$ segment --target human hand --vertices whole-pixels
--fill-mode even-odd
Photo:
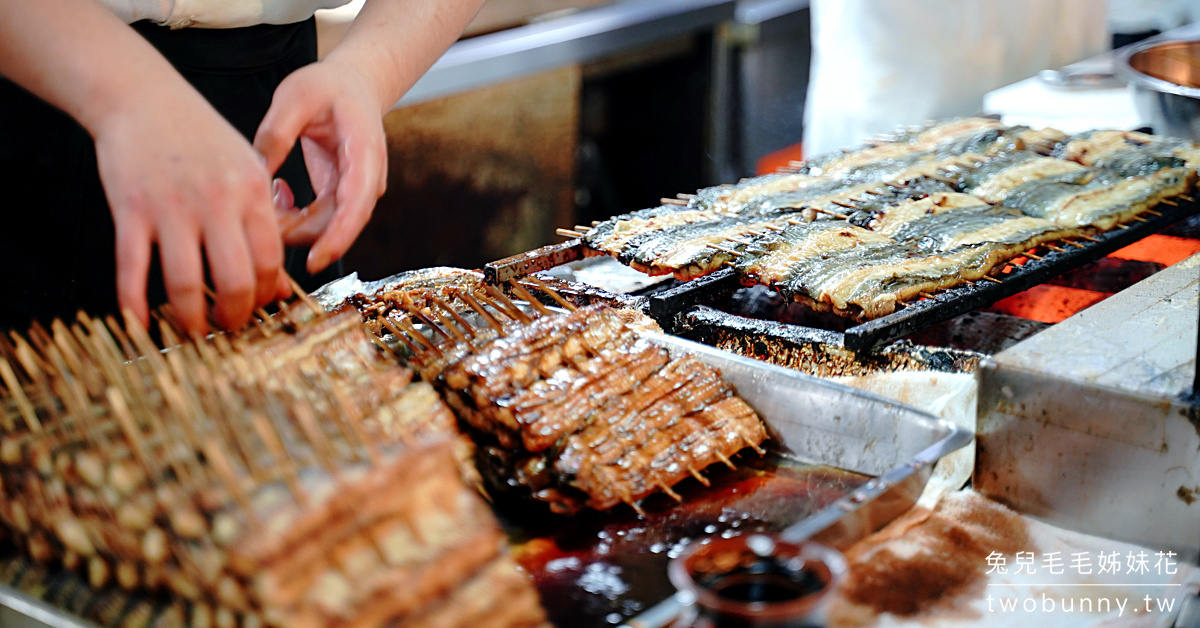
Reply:
[[[376,202],[386,189],[387,161],[386,144],[378,95],[369,78],[350,67],[326,60],[296,70],[276,89],[271,106],[256,134],[253,146],[265,157],[267,170],[275,173],[299,138],[317,199],[304,209],[277,209],[277,216],[284,242],[289,245],[313,244],[306,263],[310,273],[319,272],[344,254],[369,220]],[[290,191],[278,181],[276,189],[276,204],[290,205]]]
[[[116,226],[118,300],[121,306],[148,323],[146,287],[152,244],[158,244],[167,295],[180,321],[190,333],[203,333],[207,328],[203,257],[207,262],[216,292],[215,320],[224,327],[235,328],[245,324],[255,308],[286,292],[282,274],[283,251],[272,203],[269,172],[250,144],[196,92],[173,85],[171,89],[152,89],[140,98],[129,100],[137,105],[114,110],[94,131],[100,173]]]

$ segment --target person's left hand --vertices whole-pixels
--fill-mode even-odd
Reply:
[[[302,68],[289,75],[276,89],[272,103],[256,134],[253,146],[265,157],[268,172],[276,172],[299,139],[317,198],[310,206],[299,210],[292,207],[290,192],[280,180],[276,187],[276,207],[284,242],[289,246],[313,244],[306,263],[310,273],[319,272],[346,252],[369,220],[376,202],[385,190],[387,177],[387,151],[378,96],[368,77],[352,68],[325,60]]]

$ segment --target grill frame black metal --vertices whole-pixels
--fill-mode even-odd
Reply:
[[[1118,228],[1092,236],[1094,241],[1079,241],[1080,248],[1072,247],[1060,251],[1045,249],[1038,254],[1041,259],[1026,258],[1023,264],[1012,264],[1010,272],[997,276],[1001,283],[981,281],[972,285],[966,284],[938,292],[931,297],[910,303],[901,310],[847,329],[844,333],[844,347],[854,351],[866,351],[921,329],[988,305],[1036,286],[1159,232],[1179,221],[1200,213],[1200,201],[1180,202],[1175,205],[1161,204],[1154,209],[1161,215],[1143,214],[1142,221],[1134,221]]]
[[[858,352],[871,351],[916,331],[989,305],[1043,283],[1165,229],[1182,220],[1200,214],[1200,201],[1173,200],[1156,206],[1153,212],[1144,212],[1138,219],[1106,232],[1094,234],[1091,240],[1076,240],[1077,246],[1057,250],[1039,247],[1038,259],[1028,257],[1022,262],[1005,265],[1009,271],[995,276],[999,283],[982,280],[940,291],[931,297],[908,303],[894,313],[853,326],[840,333],[844,348]],[[668,332],[675,333],[683,315],[697,305],[707,305],[731,294],[742,286],[733,269],[723,269],[651,295],[648,301],[648,313]],[[522,273],[548,269],[582,257],[584,245],[576,239],[489,264],[485,271],[490,281],[503,280]]]

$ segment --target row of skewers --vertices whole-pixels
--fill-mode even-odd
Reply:
[[[355,299],[373,330],[406,348],[408,363],[439,389],[476,445],[478,466],[490,491],[517,495],[543,502],[556,512],[569,515],[587,507],[602,511],[624,503],[641,512],[638,501],[658,491],[679,499],[672,486],[691,477],[707,485],[704,469],[716,463],[734,467],[733,457],[744,448],[759,452],[767,434],[761,419],[713,369],[687,356],[673,356],[652,340],[632,331],[622,313],[601,304],[577,308],[534,277],[508,285],[520,303],[475,277],[450,288],[435,289],[402,287]],[[547,308],[533,292],[557,307]]]
[[[457,435],[454,416],[428,383],[420,382],[368,333],[356,313],[329,314],[312,302],[302,301],[242,332],[187,340],[166,316],[159,319],[155,338],[135,321],[95,320],[81,314],[78,321],[0,339],[0,536],[41,568],[0,566],[17,572],[10,580],[102,625],[206,628],[356,626],[539,626],[546,622],[534,588],[504,550],[504,535],[465,467],[471,447]]]
[[[1070,137],[1055,130],[1008,126],[987,118],[968,118],[910,131],[852,150],[795,163],[787,170],[664,200],[662,205],[560,233],[581,239],[591,254],[607,254],[650,275],[671,274],[685,281],[731,266],[745,285],[765,285],[794,300],[861,321],[890,314],[907,301],[976,280],[995,280],[993,272],[1019,256],[1036,257],[1036,247],[1081,246],[1077,242],[1156,212],[1155,207],[1189,197],[1195,186],[1200,147],[1188,142],[1133,132],[1099,130]]]
[[[685,355],[675,356],[631,328],[633,314],[598,305],[577,308],[534,278],[507,287],[516,300],[472,274],[467,281],[406,286],[350,299],[343,311],[329,313],[310,299],[287,305],[242,332],[187,339],[164,311],[152,333],[131,322],[87,318],[0,339],[0,541],[20,551],[0,564],[4,580],[102,625],[139,627],[540,626],[546,621],[533,586],[505,552],[503,532],[479,492],[510,493],[566,514],[627,504],[640,512],[639,501],[657,492],[680,498],[672,487],[690,478],[707,485],[706,467],[734,464],[742,449],[763,453],[766,426],[717,371]]]

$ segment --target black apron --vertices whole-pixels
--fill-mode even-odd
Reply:
[[[116,314],[115,231],[98,173],[94,145],[86,131],[67,115],[0,76],[0,197],[9,201],[0,228],[0,328],[25,329],[32,320],[70,319],[81,309],[92,315]],[[132,26],[157,48],[196,89],[248,139],[252,139],[279,83],[291,72],[316,60],[316,19],[288,25],[263,25],[232,29],[171,29],[143,21]],[[297,145],[277,174],[291,185],[298,207],[312,202],[314,194]],[[340,263],[313,277],[305,271],[306,249],[288,249],[285,267],[309,291],[341,275]],[[157,259],[151,271],[148,294],[152,307],[167,301]]]

